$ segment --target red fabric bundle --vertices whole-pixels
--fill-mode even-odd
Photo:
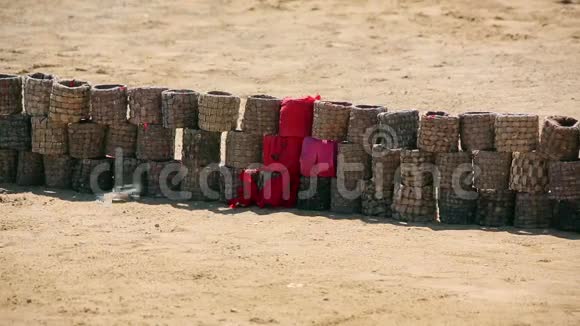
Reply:
[[[265,180],[263,187],[260,192],[260,199],[256,202],[261,209],[267,206],[272,207],[283,207],[287,208],[294,207],[296,204],[300,180],[299,175],[294,175],[290,174],[287,172],[274,173]]]
[[[240,207],[247,207],[259,202],[260,198],[260,193],[257,181],[259,177],[259,170],[255,169],[247,169],[242,171],[238,177],[242,180],[242,185],[238,187],[237,192],[237,197],[232,199],[227,202],[231,208]]]
[[[311,135],[313,118],[313,108],[315,100],[320,100],[321,96],[317,95],[316,97],[309,96],[304,98],[295,99],[291,98],[284,98],[281,105],[280,117],[279,134],[281,136],[294,137],[306,137]]]
[[[264,170],[269,171],[281,171],[279,165],[284,166],[292,175],[300,173],[300,158],[303,138],[297,137],[285,137],[268,135],[264,136],[263,145],[263,158]]]
[[[301,175],[309,177],[336,177],[336,163],[338,147],[338,143],[336,141],[328,140],[322,140],[311,137],[304,138],[300,159],[300,163]]]

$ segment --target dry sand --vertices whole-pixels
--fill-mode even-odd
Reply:
[[[22,188],[0,184],[11,192],[0,196],[0,324],[311,324],[315,325],[406,324],[578,324],[580,317],[580,235],[550,230],[524,234],[513,228],[485,230],[477,227],[403,226],[394,223],[328,215],[318,216],[299,211],[229,210],[213,205],[152,200],[108,206],[94,201],[94,197],[67,191],[47,192],[42,188]],[[98,83],[121,82],[131,85],[155,84],[204,90],[221,89],[245,96],[255,93],[297,96],[318,93],[329,99],[385,104],[392,109],[412,108],[446,110],[456,113],[472,109],[580,116],[580,3],[545,0],[449,0],[237,1],[217,0],[195,1],[142,0],[71,1],[0,0],[0,71],[14,73],[45,71]]]

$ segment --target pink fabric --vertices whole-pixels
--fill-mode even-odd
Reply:
[[[338,144],[336,141],[328,140],[321,140],[311,137],[306,137],[303,142],[301,155],[300,158],[300,171],[303,176],[312,177],[336,177],[336,163]]]
[[[313,120],[313,108],[315,100],[320,100],[321,97],[318,95],[314,97],[310,96],[296,99],[290,98],[286,98],[282,101],[280,114],[279,135],[289,137],[306,137],[311,135],[312,124]]]

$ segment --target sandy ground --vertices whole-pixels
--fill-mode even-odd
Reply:
[[[580,235],[549,230],[523,234],[514,228],[487,230],[476,227],[403,226],[390,221],[373,221],[354,217],[318,216],[299,211],[227,210],[215,205],[148,200],[107,206],[89,196],[2,185],[10,193],[0,195],[0,324],[311,324],[315,325],[406,324],[578,324],[580,317]],[[39,70],[92,81],[191,88],[202,91],[221,89],[245,96],[255,93],[295,96],[318,93],[330,99],[386,104],[390,109],[414,108],[452,111],[483,110],[580,115],[580,3],[548,0],[449,0],[237,1],[217,0],[195,1],[159,0],[71,1],[0,0],[0,72],[25,73]]]

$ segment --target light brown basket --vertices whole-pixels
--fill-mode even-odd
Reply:
[[[474,178],[474,184],[477,189],[496,190],[506,190],[509,188],[510,170],[512,159],[512,153],[505,152],[475,151],[473,156]]]
[[[145,160],[165,161],[174,159],[175,130],[165,128],[161,125],[138,126],[136,155],[138,159]]]
[[[418,148],[424,151],[437,153],[452,152],[458,151],[459,137],[459,117],[449,116],[446,112],[438,111],[430,111],[421,116],[420,126],[418,136]]]
[[[246,169],[252,164],[260,163],[262,160],[262,137],[263,136],[235,130],[237,131],[229,131],[226,136],[226,144],[225,163],[227,166],[241,169]]]
[[[105,146],[105,155],[112,157],[117,157],[116,149],[120,149],[122,152],[122,156],[128,158],[135,157],[136,152],[137,132],[138,127],[132,124],[126,122],[122,124],[111,125],[107,128]]]
[[[537,148],[539,140],[539,119],[537,115],[525,114],[500,114],[496,116],[495,125],[495,146],[497,151],[502,152],[531,152]]]
[[[357,105],[351,108],[349,118],[347,137],[347,140],[351,143],[366,145],[373,141],[371,139],[367,139],[367,134],[370,134],[369,128],[377,127],[378,123],[378,116],[379,114],[387,111],[386,107],[373,105]]]
[[[350,113],[353,104],[345,102],[319,101],[314,102],[314,112],[312,132],[312,136],[319,139],[336,141],[341,142],[345,140],[347,135]]]
[[[277,134],[278,130],[280,110],[281,108],[281,100],[275,97],[267,95],[252,95],[247,99],[241,125],[242,131],[253,134],[262,135]]]
[[[26,76],[24,80],[24,93],[23,97],[24,103],[24,107],[26,114],[33,116],[48,116],[49,112],[51,91],[52,91],[53,82],[59,79],[55,76],[50,74],[46,74],[38,72]]]
[[[371,157],[364,149],[363,145],[344,142],[342,143],[338,144],[337,175],[338,177],[350,180],[363,180],[370,179],[371,175]],[[354,164],[358,165],[355,170],[349,165]]]
[[[5,115],[18,114],[22,112],[22,80],[20,76],[14,75],[4,74],[0,74],[0,116]]]
[[[50,120],[54,122],[67,123],[71,123],[78,122],[84,119],[88,119],[90,115],[90,91],[91,87],[88,82],[77,80],[61,80],[53,82],[50,100],[49,115]]]
[[[240,98],[229,93],[220,91],[212,91],[205,94],[200,95],[198,109],[199,107],[199,125],[200,129],[208,131],[221,132],[233,130],[236,126],[239,113],[240,102]]]
[[[161,93],[168,89],[164,87],[136,87],[132,88],[129,88],[127,92],[129,107],[129,116],[130,114],[129,122],[136,125],[147,124],[156,124],[160,125],[163,124],[161,104]]]
[[[579,138],[580,134],[580,124],[578,120],[574,118],[562,116],[549,116],[544,123],[539,148],[539,150],[547,159],[557,161],[564,161],[577,160],[580,147],[580,142]]]
[[[43,117],[32,117],[32,150],[33,152],[45,155],[60,155],[68,153],[68,141],[67,124],[49,121],[49,118]]]
[[[473,177],[472,156],[470,152],[456,152],[454,153],[438,153],[436,156],[436,165],[439,172],[439,182],[436,183],[440,189],[448,190],[449,191],[455,189],[455,187],[460,187],[460,189],[471,189],[473,186]]]
[[[418,187],[413,187],[402,185],[396,189],[392,207],[393,211],[393,217],[398,220],[409,222],[422,222],[422,223],[435,221],[436,207],[436,200],[434,194],[434,190],[432,186]]]
[[[543,193],[548,191],[549,187],[548,166],[548,162],[543,158],[541,154],[534,151],[535,152],[530,152],[514,153],[511,167],[510,178],[510,189],[520,192],[535,193]]]
[[[466,112],[459,115],[460,123],[460,131],[461,147],[464,151],[483,150],[494,150],[495,126],[495,121],[497,114],[492,112]]]
[[[81,159],[94,159],[104,157],[106,126],[90,122],[86,122],[82,122],[69,124],[68,129],[69,155],[74,158]]]
[[[401,150],[401,163],[400,167],[401,179],[401,184],[411,187],[421,187],[433,185],[435,169],[435,155],[434,153],[417,150]]]
[[[126,86],[117,84],[104,84],[102,85],[96,85],[91,88],[91,95],[90,99],[91,105],[91,113],[92,121],[100,124],[109,125],[125,124],[127,122],[128,104]]]
[[[198,129],[198,105],[199,93],[192,90],[185,90],[170,89],[162,92],[162,104],[163,124],[165,128],[189,128]]]
[[[552,198],[559,200],[580,200],[580,161],[573,162],[550,162],[549,165],[550,194]]]

